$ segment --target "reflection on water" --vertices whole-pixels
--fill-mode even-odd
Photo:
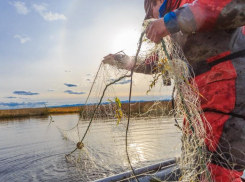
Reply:
[[[78,120],[78,115],[74,114],[70,115],[53,115],[54,123],[50,123],[48,117],[37,117],[6,120],[0,120],[0,181],[82,181],[90,181],[125,171],[129,170],[128,163],[125,152],[125,128],[126,120],[117,126],[115,121],[106,122],[100,121],[96,121],[89,132],[84,143],[85,147],[82,151],[78,151],[75,155],[79,155],[81,159],[77,166],[67,163],[64,156],[75,148],[75,144],[62,138],[60,133],[56,126],[66,129],[72,128]],[[140,120],[132,120],[130,125],[129,138],[129,151],[131,161],[134,167],[139,167],[163,161],[165,159],[179,155],[180,151],[180,134],[171,119],[161,118],[162,119]],[[88,123],[82,123],[80,126],[80,135],[82,136]]]

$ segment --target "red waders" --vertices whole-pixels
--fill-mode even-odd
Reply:
[[[236,104],[236,85],[237,71],[230,60],[221,63],[214,66],[208,71],[202,74],[195,77],[195,80],[198,86],[200,94],[205,98],[200,97],[201,99],[201,106],[204,112],[206,118],[212,128],[213,131],[207,130],[207,138],[205,142],[207,147],[209,151],[214,153],[214,156],[222,155],[222,148],[220,142],[224,128],[225,123],[232,117],[235,117],[230,115],[235,108]],[[237,171],[232,169],[234,165],[229,166],[228,162],[235,162],[237,161],[231,157],[237,158],[236,153],[234,156],[228,155],[221,157],[213,158],[212,163],[208,163],[208,167],[211,173],[213,179],[217,182],[242,182],[241,177],[243,173],[242,170]],[[211,58],[206,61],[209,63],[216,60],[231,53],[229,51],[216,56]],[[232,148],[231,144],[235,141],[228,141],[230,138],[226,139],[222,138],[227,141],[223,147],[228,148]]]

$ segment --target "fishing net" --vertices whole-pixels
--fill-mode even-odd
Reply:
[[[99,67],[93,82],[84,107],[82,107],[79,120],[76,126],[66,130],[59,128],[64,138],[72,142],[75,150],[66,155],[67,161],[74,165],[80,175],[81,181],[91,181],[102,178],[128,170],[130,170],[134,173],[135,168],[156,163],[175,156],[179,157],[177,162],[181,172],[178,177],[178,181],[198,181],[202,180],[211,181],[210,175],[207,168],[207,163],[210,159],[205,144],[207,128],[211,129],[202,112],[200,104],[200,95],[192,76],[193,72],[180,47],[169,37],[164,38],[160,44],[154,44],[147,40],[143,31],[141,35],[136,56],[129,57],[122,51],[106,57]],[[173,91],[172,98],[172,103],[164,101],[163,93]],[[141,102],[135,101],[143,94],[145,99],[151,100],[151,102]],[[127,99],[122,93],[129,93]],[[146,27],[150,20],[144,23]],[[154,176],[154,173],[148,174],[144,174]],[[184,116],[184,121],[179,118]],[[169,128],[169,124],[174,127]],[[115,146],[111,147],[114,142]],[[145,85],[149,86],[147,89]]]

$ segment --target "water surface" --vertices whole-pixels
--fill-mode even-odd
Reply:
[[[78,114],[71,114],[69,115],[57,115],[53,116],[54,123],[50,123],[48,117],[37,117],[17,119],[0,120],[0,182],[11,181],[11,182],[28,181],[91,181],[129,170],[128,163],[125,152],[125,128],[126,120],[117,126],[115,121],[95,121],[84,142],[85,146],[83,150],[75,152],[73,156],[77,158],[80,157],[80,161],[76,165],[66,162],[65,155],[75,149],[75,143],[63,138],[57,126],[64,129],[72,128],[78,121]],[[174,125],[173,120],[168,118],[159,118],[157,119],[132,120],[130,126],[128,144],[131,162],[134,167],[139,167],[156,163],[180,154],[180,133]],[[84,122],[79,125],[80,136],[82,136],[88,123]]]

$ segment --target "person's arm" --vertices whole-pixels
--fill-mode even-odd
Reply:
[[[103,61],[101,61],[105,64],[108,64],[112,66],[119,68],[117,69],[122,69],[126,70],[131,71],[135,58],[136,57],[130,57],[123,53],[124,54],[110,54],[104,57]],[[157,73],[161,70],[158,70],[157,63],[159,58],[157,53],[153,53],[153,54],[144,60],[143,62],[136,64],[136,68],[135,66],[134,71],[135,73],[152,74]],[[164,86],[170,86],[171,84],[171,79],[167,76],[169,76],[167,71],[166,70],[165,74],[166,77],[163,76],[163,82]]]
[[[173,12],[168,13],[164,16],[164,20],[166,27],[170,34],[176,33],[177,31],[181,31],[182,33],[189,34],[195,32],[199,32],[210,31],[220,29],[229,29],[239,27],[245,25],[245,0],[195,0],[194,2],[185,5],[177,9]]]
[[[105,64],[108,64],[112,66],[116,67],[119,69],[124,69],[130,71],[132,71],[131,70],[133,66],[135,57],[130,57],[123,53],[119,53],[115,54],[110,54],[104,57],[103,61],[101,61]],[[146,59],[140,63],[136,64],[136,66],[134,70],[134,72],[138,73],[149,74],[156,72],[156,69],[155,69],[157,61],[158,61],[158,57],[156,54],[152,54],[154,55],[150,56]]]
[[[159,43],[161,39],[167,35],[176,33],[180,31],[185,34],[190,34],[196,32],[202,32],[215,30],[220,29],[230,29],[238,27],[245,25],[245,4],[244,0],[196,0],[191,3],[186,4],[172,12],[167,13],[163,18],[160,18],[151,24],[146,31],[147,37],[155,43]]]

